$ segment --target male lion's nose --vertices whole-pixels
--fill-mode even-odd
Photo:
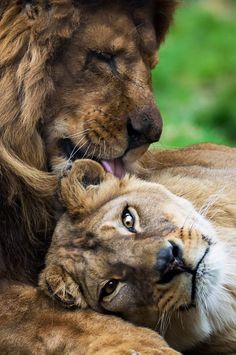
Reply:
[[[168,246],[166,246],[161,249],[160,250],[157,255],[157,260],[155,266],[155,270],[159,273],[160,277],[159,283],[167,283],[171,281],[174,277],[175,276],[187,270],[186,269],[186,268],[183,261],[183,255],[182,250],[178,245],[171,241],[169,241]]]
[[[152,143],[159,140],[162,130],[162,118],[160,113],[156,106],[145,107],[141,110],[137,110],[133,112],[128,116],[127,123],[127,127],[128,137],[129,141],[128,150],[136,148],[148,143]]]

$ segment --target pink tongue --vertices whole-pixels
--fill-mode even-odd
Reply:
[[[103,160],[102,159],[101,164],[105,170],[106,171],[110,173],[119,178],[123,178],[126,172],[124,166],[124,165],[121,159],[113,159],[111,160]]]

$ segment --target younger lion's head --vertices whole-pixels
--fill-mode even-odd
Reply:
[[[88,306],[100,312],[116,314],[135,323],[153,328],[161,332],[173,347],[183,350],[204,339],[217,326],[219,314],[224,313],[224,307],[230,307],[230,297],[223,285],[225,258],[224,244],[218,238],[210,222],[200,215],[189,201],[173,194],[162,185],[144,181],[128,176],[120,180],[104,171],[100,165],[91,161],[77,161],[68,176],[61,180],[61,198],[66,211],[59,221],[54,234],[52,244],[47,257],[46,268],[41,276],[41,288],[67,306],[84,307]]]

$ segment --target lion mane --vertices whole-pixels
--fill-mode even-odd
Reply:
[[[45,231],[52,227],[52,219],[49,212],[51,208],[51,200],[55,185],[55,178],[47,172],[47,158],[45,152],[43,139],[40,133],[40,127],[45,124],[45,106],[49,104],[54,88],[50,75],[51,58],[52,54],[58,47],[60,42],[71,36],[75,28],[79,25],[80,15],[78,10],[65,1],[63,5],[55,7],[54,13],[47,17],[46,10],[43,19],[36,22],[32,21],[38,9],[26,3],[24,8],[18,1],[5,1],[1,6],[0,39],[0,93],[1,97],[0,116],[0,190],[1,197],[0,218],[4,222],[1,228],[1,251],[7,267],[4,271],[15,277],[20,274],[18,269],[23,266],[25,270],[34,270],[35,259],[40,260],[45,244]]]

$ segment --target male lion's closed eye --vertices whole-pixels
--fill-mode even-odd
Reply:
[[[107,64],[110,68],[113,74],[118,74],[117,66],[115,56],[114,54],[110,53],[100,50],[90,50],[87,55],[85,64],[85,68],[87,68],[90,63],[94,60],[98,60]]]
[[[114,55],[103,51],[97,50],[93,51],[90,52],[99,59],[105,61],[109,62],[114,59]]]

